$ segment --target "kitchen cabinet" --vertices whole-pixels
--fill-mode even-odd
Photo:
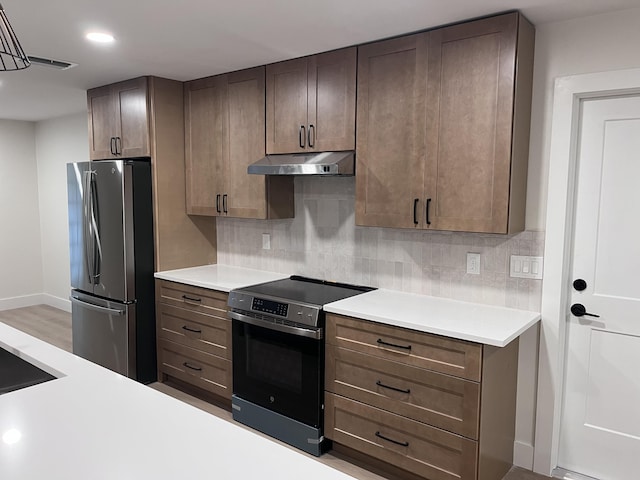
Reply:
[[[425,33],[371,44],[359,48],[356,195],[356,224],[361,225],[494,233],[514,233],[524,230],[524,222],[533,58],[534,31],[532,26],[520,13],[515,12],[433,30]],[[396,67],[387,73],[385,68]]]
[[[156,280],[158,358],[158,376],[161,381],[176,380],[193,388],[215,395],[225,401],[230,401],[232,392],[231,367],[231,321],[226,317],[228,293],[162,280]]]
[[[268,65],[266,69],[266,149],[268,154],[353,150],[355,146],[356,57],[357,49],[354,47]]]
[[[424,142],[425,122],[427,33],[421,33],[358,47],[357,139],[356,150],[356,199],[355,210],[356,224],[360,225],[404,228],[413,227],[418,214],[418,206],[414,199],[422,197],[424,176]]]
[[[90,158],[96,160],[112,158],[151,157],[154,229],[155,271],[169,270],[216,262],[216,224],[209,219],[187,216],[185,201],[184,125],[183,86],[182,82],[156,77],[142,77],[93,89],[87,92],[89,128]]]
[[[511,467],[515,432],[515,413],[518,343],[517,339],[501,348],[401,328],[334,314],[327,314],[325,397],[325,435],[334,441],[334,448],[404,478],[487,480],[502,478]]]
[[[265,130],[265,67],[251,69],[192,81],[185,84],[185,145],[187,213],[192,215],[223,216],[246,218],[292,218],[293,214],[293,178],[249,175],[246,170],[250,164],[265,156],[264,134]]]
[[[150,105],[147,87],[147,76],[89,90],[87,94],[89,117],[89,128],[90,160],[96,160],[114,158],[146,157],[150,156],[149,143],[149,113]]]

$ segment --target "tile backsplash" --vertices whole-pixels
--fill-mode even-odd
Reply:
[[[529,310],[540,311],[541,280],[509,278],[509,259],[511,255],[543,256],[544,232],[527,231],[511,236],[487,234],[421,231],[354,226],[355,182],[354,177],[296,177],[295,182],[295,219],[265,221],[236,219],[219,217],[217,221],[218,263],[300,275],[403,291]],[[466,256],[468,252],[481,253],[481,271],[478,275],[466,274]],[[271,250],[262,249],[262,233],[271,234]]]

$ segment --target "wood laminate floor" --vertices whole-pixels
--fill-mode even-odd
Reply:
[[[71,317],[69,313],[46,305],[41,305],[30,307],[0,311],[0,321],[65,350],[71,352],[72,348],[71,327]],[[228,421],[233,421],[231,413],[227,410],[185,393],[167,384],[159,383],[152,383],[149,387],[166,394]],[[330,452],[319,458],[311,457],[338,470],[350,475],[360,480],[389,480],[388,476],[381,476],[354,464],[334,452]],[[550,478],[514,466],[503,480],[542,480]],[[244,428],[248,428],[238,424],[236,424]]]

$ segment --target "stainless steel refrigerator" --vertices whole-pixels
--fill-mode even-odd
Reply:
[[[73,163],[67,165],[72,317],[72,333],[73,353],[143,383],[155,381],[157,376],[156,361],[154,288],[154,251],[151,170],[150,159],[126,159]]]

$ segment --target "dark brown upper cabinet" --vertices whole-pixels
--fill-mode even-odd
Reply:
[[[268,65],[266,69],[266,154],[351,150],[355,148],[356,63],[357,49],[354,47]]]
[[[356,174],[356,223],[360,225],[494,233],[514,233],[524,230],[526,186],[533,62],[534,28],[520,13],[514,12],[359,47],[358,76]]]
[[[87,91],[89,121],[90,160],[121,158],[142,157],[150,156],[149,108],[148,83],[147,76],[89,90]]]
[[[185,84],[185,152],[187,213],[197,215],[266,219],[271,218],[290,218],[294,216],[293,177],[269,177],[247,174],[247,166],[265,156],[265,66],[251,69],[191,81]]]

